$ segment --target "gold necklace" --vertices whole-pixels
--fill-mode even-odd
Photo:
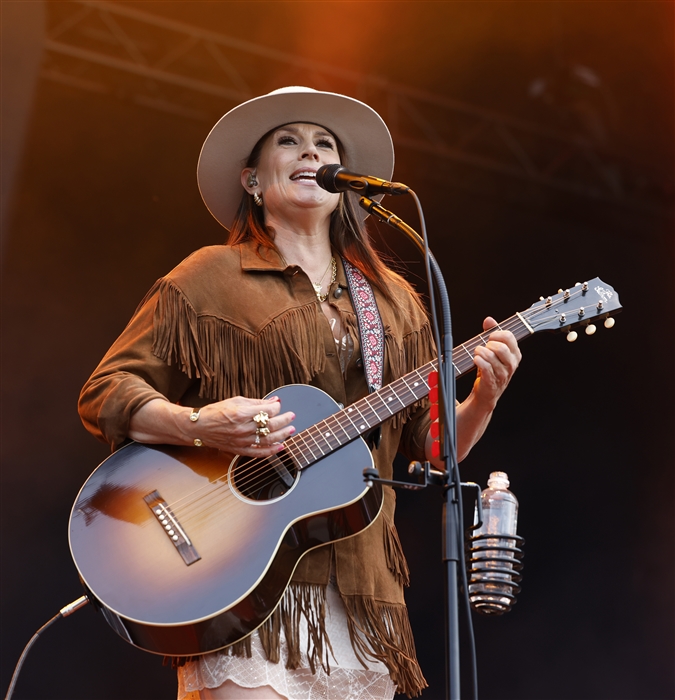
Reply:
[[[334,257],[331,257],[329,264],[318,282],[313,282],[312,285],[318,300],[322,303],[327,299],[330,288],[335,281],[337,273],[337,265]],[[330,282],[328,286],[328,289],[325,294],[321,294],[323,280],[328,270],[332,265],[332,273]]]

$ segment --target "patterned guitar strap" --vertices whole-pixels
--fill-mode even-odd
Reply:
[[[380,389],[383,383],[384,359],[384,329],[371,285],[362,273],[347,260],[342,258],[350,295],[355,311],[358,324],[363,365],[368,386],[371,393]],[[368,438],[373,447],[378,448],[381,436],[381,429],[379,426],[371,432]]]

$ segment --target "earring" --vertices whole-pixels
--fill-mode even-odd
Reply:
[[[262,207],[263,205],[263,200],[261,195],[257,192],[253,193],[253,198],[255,203],[258,207]]]
[[[247,185],[250,187],[254,187],[258,185],[258,183],[255,175],[251,172],[249,172],[247,178]]]

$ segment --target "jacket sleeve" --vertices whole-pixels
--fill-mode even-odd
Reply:
[[[155,356],[152,351],[153,339],[153,318],[159,295],[157,284],[143,302],[125,329],[106,354],[83,388],[79,399],[78,408],[81,419],[87,430],[100,440],[109,443],[114,450],[127,439],[130,419],[133,412],[150,401],[157,398],[177,403],[196,380],[190,378],[175,365],[171,365]]]
[[[399,451],[407,458],[411,460],[423,461],[426,459],[425,452],[425,445],[427,436],[431,422],[429,415],[429,409],[426,401],[424,404],[416,410],[404,424],[399,445]]]

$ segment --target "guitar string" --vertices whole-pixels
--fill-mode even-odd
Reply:
[[[344,432],[348,439],[343,444],[356,438],[360,433],[357,428],[357,433],[350,433],[349,429],[356,426],[348,414],[349,409],[343,409],[338,412],[301,432],[297,436],[293,436],[293,440],[286,441],[287,447],[286,452],[299,463],[316,461],[321,458],[325,454],[318,443],[315,437],[311,435],[312,431],[318,432],[316,429],[323,424],[331,435],[336,437],[339,444],[339,438],[335,435],[336,430],[327,424],[328,420],[333,420],[341,431]],[[247,483],[240,473],[239,480],[240,488],[243,490],[253,481],[258,474],[255,468],[261,465],[263,469],[269,464],[269,458],[263,458],[257,461],[250,461],[246,463],[245,470],[239,470],[251,477]],[[387,387],[383,387],[394,394],[401,404],[401,408],[405,407],[407,400],[412,392],[407,387],[402,386],[403,391],[398,391],[391,386],[397,384],[402,384],[401,377]],[[481,340],[472,339],[466,343],[471,343],[469,347],[481,345]],[[334,451],[335,447],[326,440],[330,452]],[[371,408],[371,412],[379,418],[378,411]],[[296,446],[297,440],[301,440],[305,445]],[[418,397],[412,393],[413,401],[424,397]],[[317,456],[314,451],[317,447],[321,454]],[[373,427],[368,419],[364,419],[368,422],[368,428]],[[348,421],[340,420],[340,416],[348,418]],[[384,408],[386,406],[385,402],[380,398]],[[227,474],[223,474],[220,478],[225,478]],[[366,401],[370,397],[363,397]],[[343,423],[347,425],[347,430],[343,425]],[[313,449],[311,442],[315,443]],[[482,339],[483,344],[486,339]],[[278,453],[278,455],[283,455],[283,453]],[[432,366],[433,362],[428,364]],[[420,376],[423,381],[424,377]],[[322,433],[324,429],[322,426]]]
[[[321,421],[300,433],[298,437],[303,437],[304,432],[311,435],[311,440],[302,438],[305,443],[305,451],[294,451],[297,463],[299,453],[305,463],[305,467],[355,439],[363,432],[350,418],[346,428],[340,424],[339,414],[348,415],[344,410]],[[256,461],[245,463],[244,467],[239,467],[240,474],[236,480],[238,490],[245,492],[249,489],[259,475],[265,473],[265,468],[270,467],[269,460],[284,455],[279,453],[269,458],[263,458]],[[425,389],[423,394],[419,396],[410,389],[402,378],[391,384],[399,384],[398,390],[393,389],[391,385],[387,387],[390,393],[396,396],[399,403],[404,407],[423,397],[427,394],[429,388],[422,370],[426,368],[431,371],[433,363],[427,363],[424,368],[419,368],[412,373],[418,374],[418,380],[424,384]],[[381,414],[387,405],[382,396],[376,397],[376,402],[382,406],[371,405],[371,396],[366,396],[363,400],[368,406],[368,410],[358,411],[369,428],[382,421]],[[279,480],[277,476],[273,476],[271,481],[256,484],[256,490],[260,491]],[[333,421],[346,436],[347,440],[338,438],[336,429],[330,425],[328,421]],[[319,433],[322,433],[326,446],[325,451],[319,444]],[[376,422],[363,414],[369,412],[376,418]],[[327,434],[334,438],[334,445],[328,440]],[[388,409],[390,416],[402,409],[392,411]],[[179,501],[173,503],[171,508],[178,507]],[[314,453],[317,448],[322,453],[318,456]],[[228,474],[223,474],[221,478],[226,479]],[[261,464],[262,468],[255,470]],[[351,434],[347,429],[352,429]],[[310,434],[316,433],[316,437]]]
[[[269,467],[269,458],[264,458],[260,460],[246,463],[242,470],[243,476],[240,475],[238,480],[235,482],[238,490],[245,492],[247,487],[250,488],[251,483],[253,483],[260,473],[265,471],[265,467]],[[485,344],[490,334],[496,329],[509,329],[509,326],[518,325],[519,320],[517,315],[509,319],[508,319],[489,331],[485,331],[469,341],[456,348],[457,353],[461,351],[459,350],[464,348],[473,365],[473,357],[468,348],[474,349],[481,344]],[[263,490],[279,480],[277,476],[273,476],[271,481],[256,485],[256,490],[259,492]],[[532,309],[528,312],[530,318],[537,313],[539,313],[547,307],[544,305],[536,309]],[[321,458],[316,456],[310,446],[309,451],[312,457],[309,464]],[[324,420],[314,426],[312,426],[302,433],[311,433],[312,428],[315,428],[322,423],[327,422]],[[214,493],[214,489],[210,489],[209,494],[204,494],[203,499],[209,495],[216,496],[219,494]],[[198,497],[190,499],[192,503],[202,500]],[[420,375],[420,379],[424,382],[426,388],[429,388],[423,376]],[[186,506],[190,505],[190,503],[185,503],[184,506],[180,506],[180,511],[184,510]],[[419,398],[414,393],[410,392],[413,397],[413,402]],[[306,454],[307,450],[303,453],[301,449],[299,453],[307,459]],[[318,445],[314,436],[310,435],[315,444]],[[222,488],[229,487],[229,484],[222,484]],[[379,417],[377,411],[373,411],[378,419]],[[223,474],[222,478],[226,478],[228,474]],[[322,456],[324,456],[323,451],[319,446]],[[179,508],[177,501],[174,507]],[[335,448],[331,448],[330,452],[334,451]],[[246,476],[251,477],[246,481]],[[255,470],[259,465],[263,466]],[[400,383],[401,378],[396,381]],[[192,495],[197,495],[194,491]],[[414,370],[413,373],[409,373],[407,376],[414,373]],[[338,448],[342,445],[338,444]],[[186,514],[186,518],[190,516]],[[235,471],[237,468],[235,464]],[[331,416],[332,419],[335,416]],[[206,505],[205,503],[201,505]],[[359,436],[357,435],[353,437]]]
[[[264,458],[261,460],[246,463],[244,467],[240,470],[243,472],[244,476],[240,475],[239,479],[235,482],[238,490],[245,492],[248,486],[250,489],[250,484],[254,482],[260,472],[264,471],[265,467],[269,465],[269,458]],[[490,329],[489,331],[485,331],[475,338],[463,344],[456,349],[457,352],[461,352],[460,348],[464,349],[471,360],[472,365],[473,363],[473,355],[468,351],[468,347],[474,349],[480,344],[485,344],[490,334],[495,329]],[[517,325],[518,319],[517,315],[495,327],[496,328],[508,329],[509,326]],[[278,482],[278,477],[273,476],[272,481],[256,485],[257,492],[259,492],[276,482]],[[309,451],[313,459],[309,462],[317,461],[321,458],[316,458],[310,446]],[[420,378],[424,382],[426,390],[429,388],[424,378],[420,374]],[[309,433],[312,429],[317,427],[321,422],[303,432]],[[217,496],[218,494],[214,493],[215,489],[211,489],[208,495]],[[203,499],[199,498],[191,499],[192,503],[196,502]],[[413,393],[411,391],[413,398],[413,403],[418,397]],[[184,503],[186,504],[179,509],[184,510],[186,506],[191,505],[188,503]],[[315,438],[312,435],[312,440],[318,445]],[[537,309],[534,313],[539,313],[542,309]],[[257,465],[262,465],[262,467],[256,470]],[[228,484],[222,484],[222,488],[228,486]],[[379,418],[377,411],[374,411],[375,415]],[[228,474],[224,474],[222,478],[226,478]],[[250,478],[246,481],[245,476],[249,476]],[[177,502],[173,507],[178,508]],[[202,498],[208,497],[206,493]],[[334,451],[335,447],[329,451]],[[401,378],[397,381],[400,383]],[[189,517],[187,513],[185,517]],[[235,464],[235,471],[237,468]],[[534,314],[530,314],[531,317]]]
[[[350,435],[340,422],[339,415],[349,417],[347,413],[343,410],[307,429],[293,438],[302,440],[304,444],[297,449],[293,442],[285,451],[298,463],[307,462],[311,463],[320,459],[326,454],[319,442],[325,441],[329,453],[357,437],[362,431]],[[244,467],[239,467],[238,485],[241,490],[245,491],[265,468],[269,466],[269,460],[274,458],[274,454],[271,458],[263,458],[258,461],[248,461]],[[488,332],[484,332],[479,336],[457,348],[458,353],[465,349],[473,365],[473,356],[469,349],[473,349],[481,344],[485,344]],[[410,395],[413,395],[413,402],[423,397],[419,397],[405,387],[403,393],[392,388],[393,383],[389,387],[404,408]],[[331,420],[335,421],[339,429],[347,435],[348,440],[340,444],[340,440],[336,435],[336,430],[327,423]],[[374,414],[377,419],[377,423],[371,423],[369,418],[362,416],[367,423],[366,430],[382,421],[377,409],[369,406],[370,412]],[[508,329],[509,325],[519,323],[518,317],[502,322],[499,327]],[[257,485],[258,490],[264,488],[274,482],[270,482]],[[335,439],[338,444],[332,446],[326,434]],[[317,442],[318,432],[322,433],[326,427],[328,433],[321,435],[322,439]],[[382,405],[379,410],[388,406],[379,396]],[[420,375],[420,379],[425,382],[425,386],[428,390],[424,376]],[[404,397],[406,401],[401,401],[400,397]],[[315,454],[315,449],[319,451],[319,455]],[[283,459],[283,453],[277,453]],[[367,403],[369,396],[363,400]],[[226,478],[224,473],[221,478]],[[255,469],[260,465],[261,469]],[[246,476],[250,477],[247,482]]]
[[[229,492],[229,484],[224,483],[210,489],[208,494],[201,495],[196,499],[190,499],[193,501],[199,501],[200,510],[194,510],[194,515],[189,509],[189,503],[187,503],[179,509],[178,507],[174,508],[174,512],[178,515],[179,511],[185,511],[185,515],[181,518],[183,522],[194,521],[195,516],[200,518],[204,515],[208,515],[208,511],[213,507],[218,507],[220,504],[221,489],[227,488]],[[273,476],[271,481],[256,485],[259,492],[276,481],[278,482],[277,478]],[[428,387],[423,375],[419,372],[419,379],[425,384],[425,394]],[[238,491],[245,491],[245,489],[239,484]],[[413,394],[411,398],[418,399],[417,395]],[[431,366],[427,369],[431,370]]]
[[[211,504],[214,500],[218,501],[220,488],[211,488],[208,494],[201,496],[197,499],[191,499],[194,501],[200,501],[200,506],[201,510],[208,509]],[[239,492],[246,492],[248,485],[248,489],[250,492],[250,482],[254,482],[255,480],[249,479],[249,484],[241,476],[238,480],[235,476],[235,481],[236,487]],[[269,481],[256,484],[256,491],[259,492],[272,485],[279,482],[278,476],[272,474]],[[345,430],[345,434],[349,436],[349,440],[342,443],[343,445],[358,437],[358,433],[350,436]],[[429,389],[421,373],[418,379],[424,383],[425,389]],[[186,512],[185,520],[193,520],[192,514]],[[184,512],[190,504],[186,503],[179,509]],[[418,399],[417,394],[412,394],[412,399],[411,403]],[[330,451],[325,454],[329,454],[335,451],[336,447],[331,447]],[[321,421],[312,428],[318,428],[324,421]],[[250,494],[249,492],[248,497],[255,499],[255,494]],[[376,410],[372,410],[375,416],[379,416]],[[202,512],[194,514],[197,516]],[[319,460],[315,457],[314,457],[315,461]],[[263,475],[265,470],[261,470]],[[237,469],[235,465],[235,474]],[[330,442],[326,444],[330,446]],[[249,465],[245,465],[244,469]],[[225,484],[220,485],[225,487]],[[206,499],[211,502],[210,504]],[[401,394],[400,390],[398,394]],[[178,511],[178,508],[174,509]],[[315,444],[316,440],[314,440]]]
[[[336,446],[331,446],[330,442],[326,439],[328,450],[326,453],[322,450],[313,433],[318,433],[318,426],[325,423],[328,428],[331,436],[335,437],[335,431],[330,429],[326,422],[332,419],[337,422],[340,429],[346,432],[344,428],[340,425],[338,416],[345,413],[345,408],[335,414],[306,429],[297,435],[293,437],[291,445],[281,452],[269,458],[254,459],[244,464],[235,483],[237,490],[244,492],[266,471],[270,470],[269,460],[274,458],[274,456],[283,458],[284,453],[288,453],[296,462],[295,466],[297,467],[299,457],[303,458],[307,463],[300,470],[319,460],[324,456],[333,452],[357,437],[361,433],[358,433],[342,444],[338,438]],[[523,323],[517,314],[491,329],[480,334],[468,341],[458,346],[453,352],[453,363],[456,367],[454,355],[464,350],[467,354],[466,360],[470,359],[473,365],[473,355],[472,351],[481,344],[485,345],[490,334],[496,330],[509,330]],[[580,288],[573,288],[574,291],[570,291],[570,296],[566,301],[563,297],[548,304],[544,301],[535,307],[534,306],[525,311],[520,313],[521,317],[532,320],[536,315],[548,312],[562,304],[569,304],[572,299],[580,295],[586,293]],[[174,502],[170,507],[179,509],[183,511],[188,507],[213,494],[214,490],[209,488],[209,486],[205,486],[188,494]],[[256,484],[256,491],[260,492],[279,481],[278,475],[272,474],[272,480],[260,484]],[[368,406],[371,412],[378,418],[378,422],[372,426],[368,423],[367,430],[382,421],[376,409]],[[229,488],[228,471],[218,478],[223,479],[227,481],[221,485],[224,488]],[[316,456],[310,442],[308,446],[308,438],[312,441],[321,454]],[[411,403],[424,397],[428,392],[419,398],[412,392],[408,389],[406,393],[410,394],[414,397]],[[400,378],[383,389],[391,388],[395,383],[400,383],[403,378]],[[209,493],[202,496],[197,495],[203,489],[208,489]],[[419,368],[404,376],[408,377],[411,374],[417,373],[424,368]],[[545,319],[544,323],[556,318],[556,314],[550,314],[550,319]],[[372,397],[371,395],[352,405],[352,407],[359,403]],[[304,444],[304,446],[295,445],[300,438]],[[420,375],[420,377],[424,382],[427,389],[429,388],[424,377]],[[572,313],[578,313],[579,309],[575,309]],[[376,398],[382,402],[381,396]],[[235,472],[237,469],[237,465],[235,465]],[[566,326],[563,323],[561,327]]]

